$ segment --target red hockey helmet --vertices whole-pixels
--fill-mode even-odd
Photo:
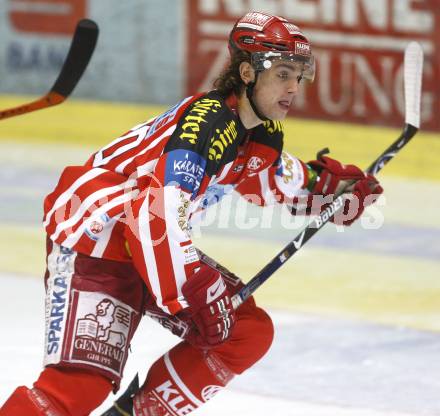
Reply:
[[[248,51],[251,55],[253,68],[258,71],[262,71],[271,67],[273,60],[281,59],[290,61],[298,64],[302,73],[302,77],[312,82],[315,74],[315,62],[311,50],[310,42],[297,26],[280,17],[261,12],[250,12],[239,19],[234,26],[230,34],[229,41],[229,51],[232,56],[236,50]]]

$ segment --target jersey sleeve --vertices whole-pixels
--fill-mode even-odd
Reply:
[[[256,175],[248,178],[239,185],[236,189],[242,196],[250,202],[263,206],[272,205],[276,203],[291,204],[295,202],[298,198],[310,194],[306,187],[308,182],[307,169],[304,163],[286,152],[282,152],[276,163],[268,168],[261,171]]]
[[[200,265],[197,252],[191,240],[188,225],[189,217],[196,204],[196,198],[205,181],[209,181],[208,166],[209,161],[207,144],[221,105],[217,100],[206,100],[200,105],[194,104],[191,108],[178,122],[175,130],[169,140],[152,173],[142,179],[146,182],[137,198],[131,203],[127,217],[126,236],[133,260],[135,266],[145,281],[149,290],[159,307],[169,314],[175,314],[188,305],[181,291],[181,287]]]

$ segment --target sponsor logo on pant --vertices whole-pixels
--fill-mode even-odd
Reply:
[[[94,365],[119,375],[125,361],[128,345],[128,340],[134,312],[130,307],[109,296],[103,294],[91,292],[76,292],[74,298],[77,310],[75,317],[73,340],[69,357],[69,361],[82,362]]]
[[[49,277],[47,281],[46,304],[46,310],[45,314],[46,318],[45,341],[45,365],[59,362],[61,354],[61,345],[66,325],[67,317],[68,302],[70,293],[70,288],[73,271],[73,266],[76,254],[73,250],[54,244],[53,250],[48,257],[48,263]]]
[[[173,384],[169,379],[162,384],[155,388],[154,393],[155,397],[169,410],[171,411],[171,415],[183,416],[188,414],[197,408],[191,403],[188,400]]]

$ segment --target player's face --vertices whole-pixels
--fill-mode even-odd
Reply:
[[[254,98],[259,109],[266,117],[272,120],[283,120],[286,116],[289,109],[298,91],[300,72],[296,65],[288,61],[275,61],[270,69],[262,72],[259,76],[254,91]]]

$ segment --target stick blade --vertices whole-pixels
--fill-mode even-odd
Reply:
[[[423,61],[423,51],[421,45],[415,41],[408,44],[405,50],[404,61],[404,82],[405,104],[405,120],[406,124],[410,124],[418,129],[420,126],[420,113],[421,95],[422,83]]]
[[[78,22],[67,56],[60,73],[51,91],[57,93],[65,98],[70,95],[86,69],[96,46],[99,30],[97,24],[93,21],[89,19],[83,19]]]

